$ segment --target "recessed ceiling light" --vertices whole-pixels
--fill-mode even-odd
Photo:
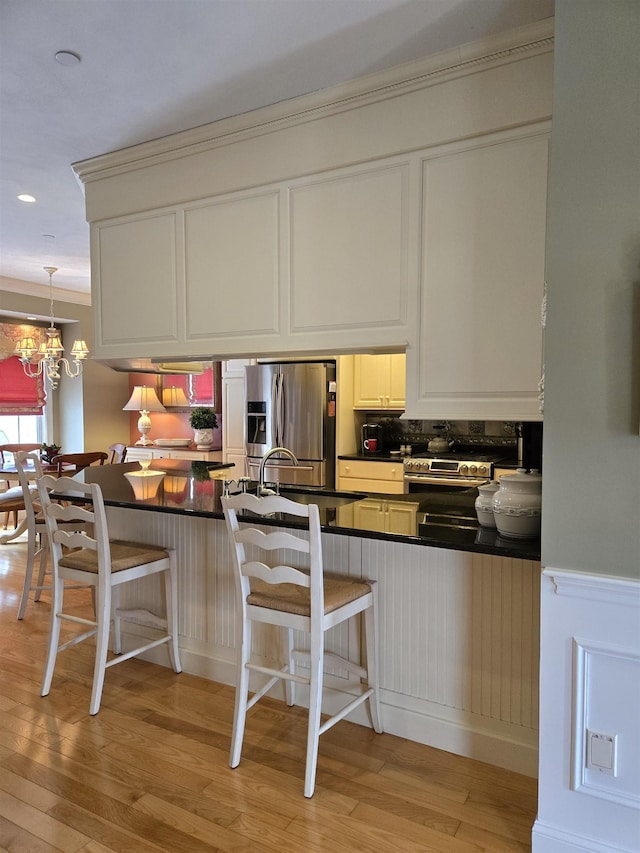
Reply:
[[[29,194],[19,194],[17,197],[19,200],[28,203],[35,203],[37,199],[33,196]]]
[[[73,52],[69,51],[58,51],[55,55],[55,59],[59,64],[70,67],[77,65],[82,61],[79,55]]]

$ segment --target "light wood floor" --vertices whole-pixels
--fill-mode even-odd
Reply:
[[[310,801],[303,797],[305,712],[268,699],[250,712],[241,765],[234,771],[227,764],[233,705],[232,688],[134,659],[107,671],[101,711],[93,718],[88,713],[93,647],[86,643],[60,654],[50,696],[42,698],[39,693],[50,609],[48,592],[40,603],[29,602],[23,622],[16,620],[26,545],[21,542],[0,546],[0,850],[35,853],[61,851],[144,853],[148,851],[268,851],[304,853],[318,851],[371,851],[377,853],[405,851],[528,851],[536,806],[535,780],[343,721],[321,738],[316,793]],[[78,612],[88,611],[88,591],[72,591]]]

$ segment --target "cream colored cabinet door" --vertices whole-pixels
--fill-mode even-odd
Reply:
[[[245,413],[245,395],[244,374],[237,376],[228,376],[222,380],[222,392],[223,396],[222,417],[223,462],[233,462],[236,467],[235,474],[239,476],[244,476],[245,441],[244,437]]]
[[[403,354],[390,354],[388,357],[389,364],[388,407],[392,409],[399,409],[404,410],[406,403],[406,356]]]
[[[387,354],[383,355],[355,355],[354,360],[354,409],[385,410],[390,409],[403,410],[405,406],[406,366],[406,360],[404,354]]]
[[[452,146],[450,152],[423,161],[423,243],[418,344],[408,354],[407,417],[428,419],[541,420],[538,384],[541,378],[543,333],[540,313],[544,292],[547,180],[549,135],[546,124],[505,139],[504,135]]]
[[[92,303],[95,314],[96,335],[91,356],[104,358],[161,356],[174,354],[183,320],[182,298],[184,283],[178,272],[176,212],[170,211],[121,218],[93,225],[91,231]],[[152,283],[148,288],[139,284],[146,281]]]
[[[408,287],[409,201],[410,195],[409,168],[406,163],[379,161],[292,181],[289,191],[290,288],[282,292],[287,301],[291,336],[318,350],[354,350],[364,346],[391,346],[407,340],[409,322],[407,305]]]

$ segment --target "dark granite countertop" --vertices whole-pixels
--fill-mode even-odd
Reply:
[[[321,493],[302,487],[282,487],[283,495],[300,501],[319,504],[323,532],[336,534],[540,561],[540,538],[519,540],[502,538],[496,530],[479,526],[475,517],[474,503],[478,493],[475,488],[451,493],[441,490],[429,493],[389,494],[325,491]],[[149,470],[151,474],[143,476],[138,462],[89,467],[76,476],[86,482],[97,482],[101,487],[106,505],[219,519],[224,517],[219,500],[223,492],[224,469],[231,466],[222,463],[159,459],[152,462]],[[402,532],[367,529],[367,518],[374,515],[363,511],[382,503],[397,509]],[[266,525],[299,527],[301,522],[292,516],[282,516],[261,520]],[[453,517],[454,527],[437,523],[440,512]],[[423,523],[427,514],[432,523]]]

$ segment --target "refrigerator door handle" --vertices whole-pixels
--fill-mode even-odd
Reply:
[[[280,421],[279,446],[287,446],[285,431],[287,421],[286,416],[286,393],[285,376],[281,372],[280,377],[280,395],[278,407]]]
[[[275,385],[275,403],[274,407],[275,415],[275,438],[276,446],[282,446],[283,438],[283,423],[284,419],[283,406],[283,376],[280,372],[276,374]]]
[[[271,405],[270,410],[271,428],[271,432],[274,437],[276,446],[278,444],[278,436],[279,428],[277,399],[278,401],[278,379],[279,377],[277,373],[272,373],[271,396]]]

